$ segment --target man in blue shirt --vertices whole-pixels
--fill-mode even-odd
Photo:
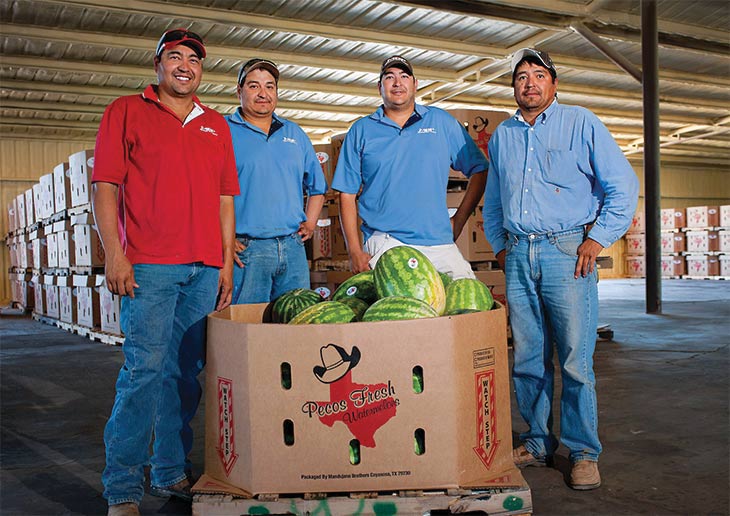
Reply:
[[[588,109],[560,105],[557,101],[557,72],[547,53],[532,49],[521,49],[512,58],[512,84],[519,111],[497,127],[489,143],[490,166],[484,204],[485,233],[505,273],[514,347],[513,376],[518,407],[530,430],[520,436],[524,443],[512,452],[517,466],[550,464],[558,444],[552,428],[553,368],[553,342],[557,348],[562,377],[560,440],[568,449],[572,466],[570,486],[582,491],[599,487],[601,482],[597,461],[602,448],[598,436],[597,406],[592,358],[595,346],[598,308],[596,259],[599,253],[623,235],[628,228],[637,204],[638,179],[606,127]]]
[[[327,183],[310,140],[298,125],[274,114],[278,99],[279,68],[271,61],[255,58],[244,64],[239,71],[237,93],[242,106],[234,113],[226,117],[231,132],[241,193],[234,198],[236,225],[236,264],[234,268],[232,304],[268,302],[293,289],[310,287],[309,271],[303,242],[312,237],[324,200]],[[303,190],[309,194],[305,213]]]
[[[401,56],[391,56],[382,63],[378,87],[384,103],[376,112],[355,122],[345,138],[338,161],[332,187],[340,192],[341,220],[353,273],[371,269],[383,253],[389,248],[405,244],[422,251],[434,264],[438,270],[456,278],[475,277],[468,262],[463,257],[454,243],[483,194],[488,161],[459,122],[442,109],[415,104],[417,85],[411,64]],[[446,201],[449,166],[471,178],[461,204],[450,222]],[[363,221],[364,249],[357,232],[358,212]]]

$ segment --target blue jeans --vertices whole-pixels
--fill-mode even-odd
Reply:
[[[538,457],[552,456],[558,445],[553,430],[552,406],[554,382],[553,345],[557,350],[562,376],[562,390],[560,398],[560,441],[570,451],[570,461],[591,460],[596,462],[602,449],[598,436],[597,405],[593,367],[593,353],[595,348],[598,311],[597,270],[585,277],[574,278],[578,248],[584,239],[584,229],[580,228],[546,235],[509,235],[506,250],[506,282],[514,351],[513,379],[518,407],[529,428],[521,437],[528,451]]]
[[[299,288],[310,288],[310,276],[303,242],[300,235],[295,234],[266,239],[257,239],[239,236],[238,240],[247,248],[238,254],[245,267],[234,266],[232,304],[266,303],[274,300],[287,291]]]
[[[123,347],[125,361],[117,379],[114,406],[104,432],[106,451],[106,466],[102,477],[109,506],[131,501],[139,504],[144,494],[144,465],[151,464],[151,484],[160,487],[170,486],[184,479],[191,466],[187,459],[194,439],[190,423],[197,409],[202,391],[197,377],[204,367],[206,316],[215,309],[219,269],[201,264],[167,265],[138,264],[134,266],[135,280],[139,285],[133,299],[125,295],[121,301],[120,323],[125,336]],[[148,450],[154,434],[154,440],[151,459]]]

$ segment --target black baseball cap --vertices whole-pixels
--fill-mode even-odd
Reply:
[[[547,52],[546,52],[531,48],[524,48],[517,51],[513,56],[511,62],[511,69],[513,76],[517,67],[524,58],[531,56],[537,58],[551,73],[554,78],[558,75],[554,64]]]
[[[384,75],[389,68],[396,67],[408,73],[409,75],[414,76],[412,67],[408,60],[399,55],[395,55],[385,59],[381,65],[380,78]]]

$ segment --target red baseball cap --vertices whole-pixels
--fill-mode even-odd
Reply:
[[[160,57],[163,51],[181,44],[189,47],[195,51],[199,58],[206,58],[206,52],[205,47],[201,37],[195,33],[183,28],[169,29],[161,36],[156,49],[156,57]]]

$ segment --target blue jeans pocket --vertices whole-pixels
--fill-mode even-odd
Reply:
[[[555,245],[557,249],[568,256],[575,257],[577,256],[577,250],[584,240],[582,234],[578,233],[555,237]]]

